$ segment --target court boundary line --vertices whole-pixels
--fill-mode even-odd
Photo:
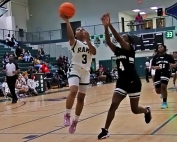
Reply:
[[[150,135],[155,135],[155,133],[156,133],[161,129],[167,124],[172,121],[176,116],[177,118],[177,114],[174,115],[167,120],[161,125],[152,132],[151,131]]]

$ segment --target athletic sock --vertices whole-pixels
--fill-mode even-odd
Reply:
[[[66,114],[70,114],[71,113],[71,109],[66,109]]]
[[[79,117],[80,116],[75,115],[75,116],[74,120],[77,121],[78,121]]]
[[[167,102],[167,98],[163,98],[163,102]]]

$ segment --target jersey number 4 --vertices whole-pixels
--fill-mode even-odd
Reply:
[[[119,69],[123,71],[125,70],[123,65],[121,61],[120,60]]]
[[[84,54],[82,56],[82,62],[83,64],[87,64],[87,56],[88,55]]]

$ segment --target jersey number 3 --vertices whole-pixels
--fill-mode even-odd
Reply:
[[[120,60],[119,69],[121,69],[123,72],[125,70],[123,65],[121,61]]]
[[[84,54],[82,56],[82,62],[83,64],[87,64],[87,56],[88,55]]]

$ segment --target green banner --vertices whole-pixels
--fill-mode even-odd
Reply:
[[[99,47],[101,43],[100,36],[94,36],[94,45],[98,48]]]

